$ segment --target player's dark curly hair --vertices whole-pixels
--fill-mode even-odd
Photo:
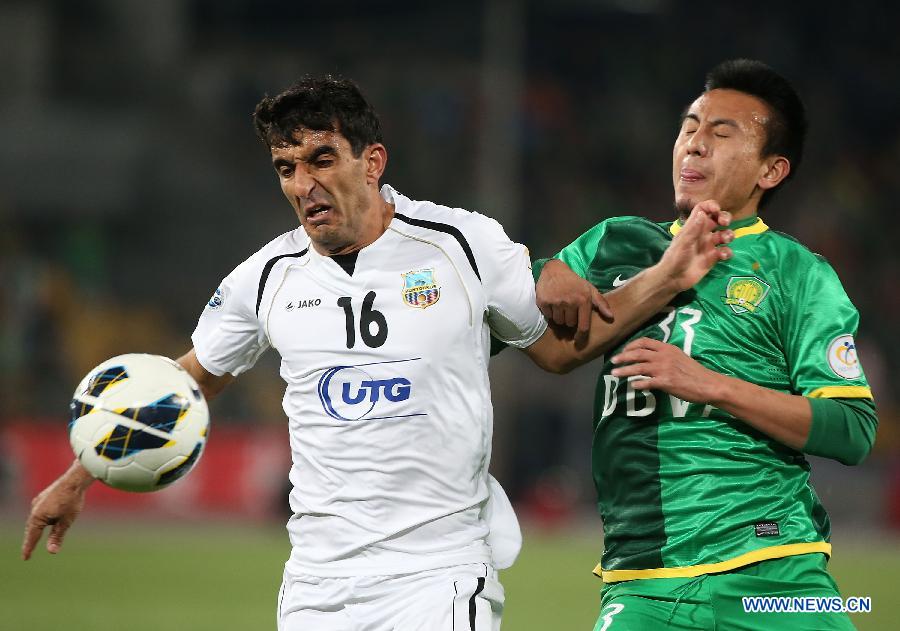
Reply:
[[[356,84],[350,80],[327,75],[322,77],[307,76],[283,92],[273,97],[265,96],[256,106],[253,117],[258,136],[269,148],[297,144],[293,133],[300,128],[324,131],[339,131],[348,141],[355,157],[359,157],[363,149],[370,144],[383,142],[379,118]]]
[[[766,124],[766,141],[761,152],[761,156],[781,155],[789,160],[791,168],[785,182],[795,176],[802,160],[804,144],[808,126],[804,104],[790,82],[767,65],[759,61],[746,59],[736,59],[720,63],[706,75],[705,91],[717,89],[731,89],[754,96],[767,104],[771,113]],[[765,191],[760,200],[760,208],[771,200],[778,187]]]

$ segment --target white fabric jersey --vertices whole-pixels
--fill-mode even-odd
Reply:
[[[497,222],[479,214],[411,200],[384,185],[381,195],[395,206],[395,214],[384,235],[360,251],[351,274],[333,259],[316,253],[302,227],[280,236],[236,268],[223,282],[206,307],[192,337],[198,361],[212,374],[239,374],[250,368],[269,345],[281,353],[281,375],[287,383],[283,406],[289,420],[293,464],[290,475],[292,519],[287,523],[293,550],[286,571],[296,575],[338,576],[398,574],[467,563],[491,562],[484,511],[489,494],[488,474],[493,424],[488,375],[490,333],[514,346],[527,347],[542,335],[547,325],[536,306],[527,248],[511,242]]]

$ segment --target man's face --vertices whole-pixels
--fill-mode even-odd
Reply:
[[[769,113],[767,105],[756,97],[734,90],[715,89],[703,94],[691,104],[683,120],[673,151],[673,179],[676,208],[684,217],[700,200],[713,199],[737,218],[750,215],[756,211],[763,187],[769,186],[765,177],[774,159],[761,158],[761,150],[766,140],[765,126]]]
[[[366,214],[371,210],[364,150],[359,157],[354,157],[349,143],[338,131],[320,131],[301,128],[294,133],[295,145],[273,146],[271,152],[273,165],[278,175],[282,191],[297,214],[301,224],[318,250],[328,254],[341,253],[346,250],[352,250],[362,237]]]

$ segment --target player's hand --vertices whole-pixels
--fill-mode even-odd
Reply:
[[[22,559],[28,560],[40,539],[45,528],[49,526],[51,530],[47,540],[46,548],[49,553],[55,554],[60,551],[66,532],[80,513],[84,505],[86,490],[95,479],[76,461],[69,470],[34,498],[30,514],[27,520],[22,548]]]
[[[611,362],[616,366],[611,372],[613,376],[623,378],[639,376],[644,378],[632,380],[631,385],[635,390],[661,390],[685,401],[697,403],[708,403],[716,399],[716,389],[723,376],[707,368],[688,356],[679,347],[656,340],[644,337],[631,342],[624,347],[621,352],[611,358]]]
[[[613,314],[606,299],[591,283],[577,275],[563,262],[557,259],[551,259],[544,265],[536,286],[537,302],[538,307],[550,323],[575,329],[576,340],[584,340],[590,328],[592,312],[596,310],[604,319],[611,322],[613,318]]]
[[[734,239],[734,233],[730,230],[719,229],[730,225],[731,219],[730,213],[721,210],[717,202],[713,200],[707,200],[697,204],[664,254],[660,262],[673,282],[678,291],[683,291],[692,287],[705,276],[716,262],[731,258],[732,254],[731,248],[726,245]]]

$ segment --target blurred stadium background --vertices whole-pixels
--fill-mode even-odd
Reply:
[[[895,219],[900,157],[900,9],[889,3],[735,3],[663,0],[497,0],[444,3],[339,0],[324,4],[212,0],[1,0],[0,5],[0,536],[0,629],[119,629],[214,629],[272,629],[275,595],[288,545],[283,531],[288,453],[276,357],[270,356],[215,403],[210,448],[196,471],[181,484],[156,496],[136,497],[93,488],[85,517],[72,530],[63,556],[18,562],[19,533],[32,495],[63,470],[68,460],[64,423],[71,391],[87,369],[117,353],[144,351],[176,356],[186,350],[196,317],[221,278],[262,244],[296,224],[249,122],[259,96],[279,91],[303,73],[331,72],[356,79],[382,115],[390,158],[385,180],[409,196],[479,210],[497,218],[537,256],[548,256],[604,216],[639,213],[660,220],[671,216],[670,152],[681,109],[701,90],[705,71],[725,57],[762,58],[794,81],[807,101],[812,124],[804,168],[764,216],[772,227],[792,234],[833,263],[863,318],[857,342],[881,412],[877,445],[867,463],[855,469],[814,458],[814,479],[836,529],[833,567],[845,595],[872,595],[875,612],[855,619],[860,629],[893,629],[900,571],[900,436],[895,376],[900,368],[898,224]],[[602,547],[588,473],[592,369],[580,369],[560,382],[507,351],[492,365],[497,425],[493,469],[516,503],[527,529],[522,562],[507,573],[508,629],[589,629],[596,616],[599,584],[589,573]]]

